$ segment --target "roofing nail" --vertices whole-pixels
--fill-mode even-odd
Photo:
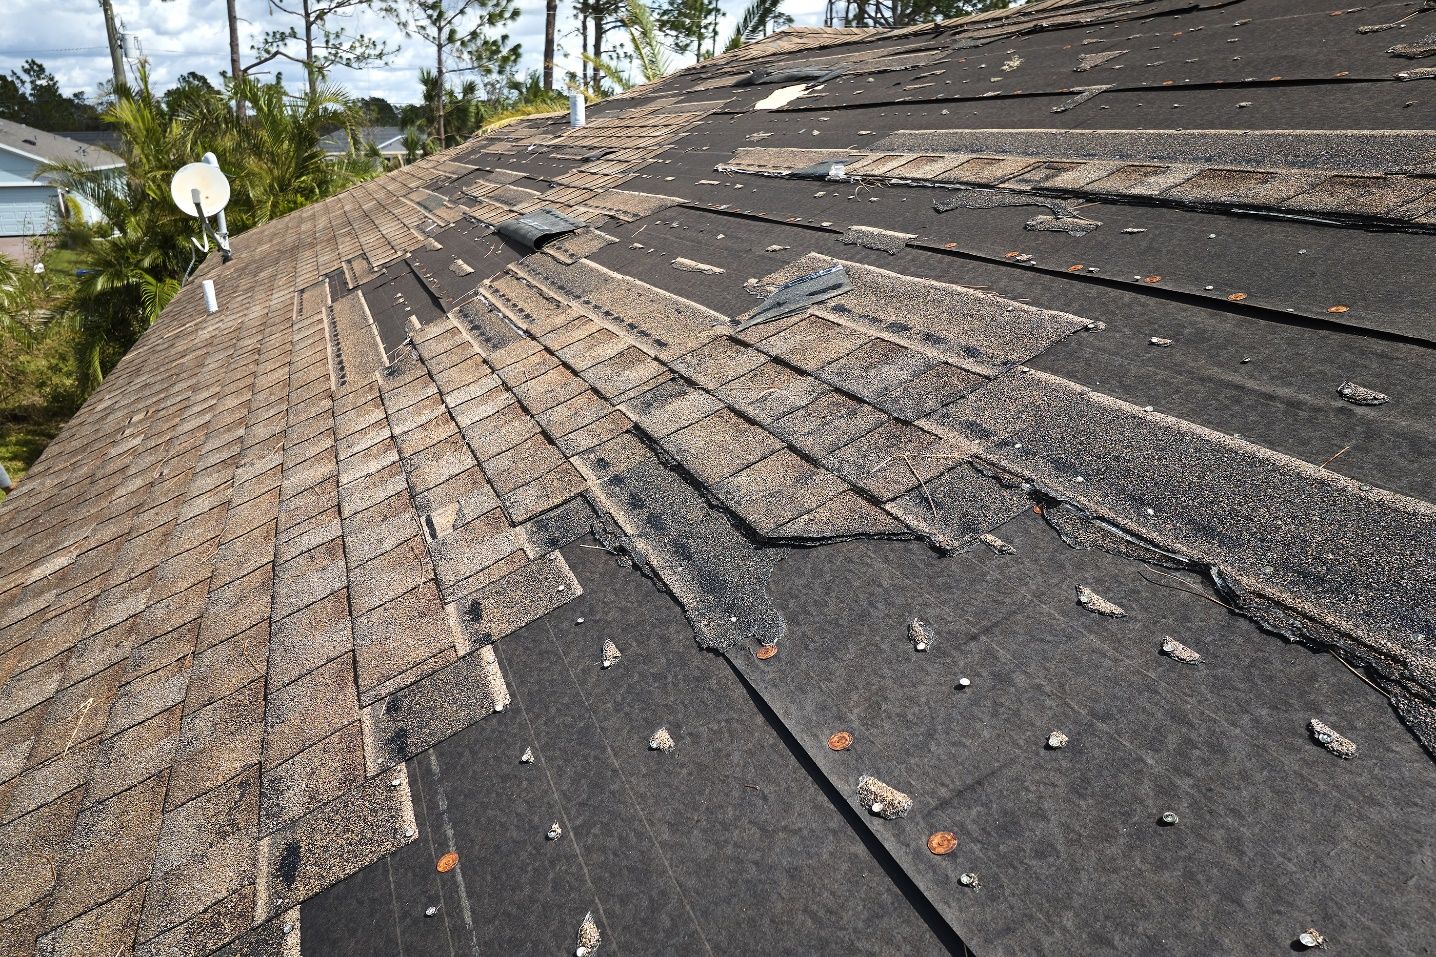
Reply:
[[[950,854],[957,846],[957,840],[954,834],[948,831],[938,831],[929,836],[926,843],[929,851],[934,855],[943,856]]]
[[[1308,949],[1315,948],[1324,947],[1325,942],[1325,938],[1319,931],[1314,928],[1310,928],[1298,935],[1297,942],[1303,947]]]

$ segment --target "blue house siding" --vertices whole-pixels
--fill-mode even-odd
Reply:
[[[54,228],[58,217],[58,201],[56,188],[48,186],[0,186],[0,236],[24,236],[48,233]]]

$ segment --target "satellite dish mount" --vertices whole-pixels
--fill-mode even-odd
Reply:
[[[200,252],[208,253],[212,238],[226,263],[232,258],[224,209],[230,198],[231,192],[229,182],[219,168],[214,153],[206,152],[202,162],[186,164],[177,171],[171,181],[171,198],[183,212],[200,220],[203,242],[192,237],[191,241]],[[209,219],[213,215],[216,219],[216,225],[212,226]]]

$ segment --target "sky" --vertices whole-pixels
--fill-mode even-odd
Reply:
[[[98,83],[109,78],[111,70],[101,9],[97,0],[0,0],[7,9],[0,35],[0,72],[16,71],[28,57],[41,61],[57,78],[67,95],[83,90],[93,95]],[[135,36],[149,60],[154,87],[165,90],[182,73],[193,70],[214,79],[228,66],[228,44],[224,0],[113,0],[125,33]],[[399,105],[419,99],[418,70],[432,64],[432,48],[403,36],[392,23],[370,11],[352,18],[353,30],[401,47],[386,65],[355,70],[336,68],[330,76],[354,97],[379,96]],[[519,0],[520,17],[510,35],[522,44],[521,72],[541,67],[544,23],[544,0]],[[237,0],[245,62],[255,58],[248,52],[265,31],[299,21],[268,15],[268,0]],[[578,69],[580,43],[569,0],[560,0],[558,72]],[[785,0],[784,9],[799,25],[822,22],[825,0]],[[719,41],[725,40],[747,0],[721,0],[725,13]],[[296,83],[300,80],[297,65],[286,62],[280,69]],[[675,67],[688,61],[675,56]]]

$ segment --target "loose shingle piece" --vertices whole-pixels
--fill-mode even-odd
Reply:
[[[206,258],[0,506],[0,954],[31,955],[387,954],[453,948],[486,953],[1265,953],[1311,924],[1298,946],[1413,954],[1429,944],[1435,832],[1408,823],[1436,801],[1436,586],[1430,261],[1436,258],[1436,170],[1422,78],[1431,44],[1421,4],[1364,19],[1298,1],[1044,0],[917,25],[809,27],[784,29],[599,101],[576,128],[563,111],[521,117],[235,236],[232,261]],[[0,120],[0,148],[24,154],[26,132]]]

